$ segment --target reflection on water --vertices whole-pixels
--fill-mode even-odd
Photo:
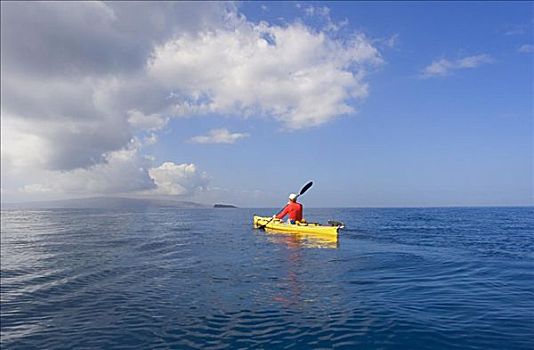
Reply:
[[[325,248],[334,249],[338,248],[338,242],[337,237],[325,237],[309,234],[290,234],[267,230],[264,234],[268,241],[281,247],[278,261],[281,267],[279,274],[279,281],[277,284],[277,288],[273,290],[272,300],[288,311],[297,310],[302,311],[317,302],[319,296],[314,282],[310,283],[310,271],[317,271],[312,265],[307,254],[311,251],[307,248]],[[322,261],[320,258],[315,263]]]
[[[284,244],[290,248],[316,248],[337,249],[339,246],[339,242],[337,236],[329,237],[331,236],[322,236],[310,234],[300,233],[296,233],[292,234],[282,233],[275,231],[266,228],[265,231],[268,236],[269,240],[274,243],[280,244]]]

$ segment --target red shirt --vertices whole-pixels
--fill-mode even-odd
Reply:
[[[278,219],[282,219],[286,216],[284,215],[289,215],[289,219],[291,220],[298,221],[302,221],[302,211],[303,213],[302,205],[299,203],[293,202],[289,202],[281,213],[276,216]]]

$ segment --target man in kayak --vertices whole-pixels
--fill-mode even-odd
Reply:
[[[282,220],[287,214],[289,217],[288,221],[292,224],[295,224],[297,221],[300,222],[302,221],[303,214],[303,208],[301,204],[297,202],[297,195],[292,192],[289,196],[289,201],[283,210],[283,211],[276,215],[275,214],[275,218]]]

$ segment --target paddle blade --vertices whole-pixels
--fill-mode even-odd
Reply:
[[[299,194],[299,196],[305,193],[313,184],[313,182],[311,181],[305,185],[301,190]]]

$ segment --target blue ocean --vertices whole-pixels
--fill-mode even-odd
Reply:
[[[335,242],[253,230],[252,214],[271,215],[278,209],[180,209],[160,208],[136,210],[64,209],[38,210],[3,210],[1,214],[1,349],[381,349],[534,349],[534,207],[520,208],[320,209],[304,209],[307,220],[323,222],[332,219],[343,221],[346,227]]]

